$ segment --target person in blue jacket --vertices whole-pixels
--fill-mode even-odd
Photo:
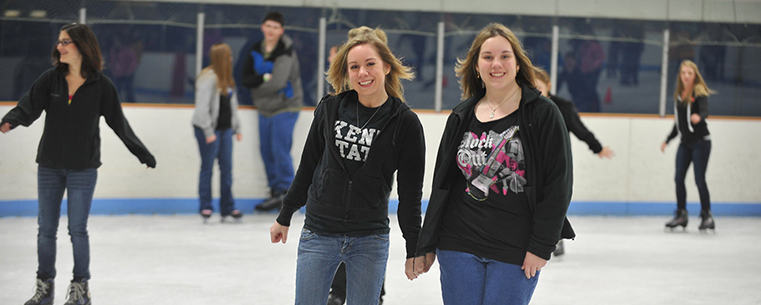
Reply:
[[[294,175],[291,153],[294,127],[303,103],[303,93],[299,63],[292,38],[284,34],[284,18],[279,12],[269,12],[265,17],[261,27],[264,39],[252,46],[245,58],[242,73],[241,84],[251,90],[251,96],[258,112],[258,124],[261,156],[264,164],[270,195],[265,201],[255,207],[256,210],[263,211],[275,210],[281,207],[283,197],[292,183]]]
[[[67,305],[90,304],[90,296],[88,282],[90,278],[90,251],[87,224],[97,178],[97,169],[100,165],[100,116],[104,117],[107,124],[128,148],[141,162],[151,168],[156,167],[156,160],[134,133],[123,113],[117,92],[113,83],[101,72],[103,68],[101,51],[96,37],[88,25],[73,23],[62,27],[52,55],[54,67],[41,75],[28,92],[0,121],[0,132],[5,133],[18,126],[29,126],[45,112],[45,124],[36,159],[38,165],[38,220],[39,232],[37,238],[38,269],[35,294],[25,305],[53,304],[57,232],[64,192],[68,197],[68,229],[73,248],[73,279],[69,285]]]

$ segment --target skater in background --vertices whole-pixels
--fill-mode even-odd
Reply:
[[[593,134],[583,123],[576,108],[572,102],[554,95],[550,95],[550,91],[552,86],[550,78],[546,71],[539,67],[534,67],[534,72],[536,89],[540,91],[542,95],[548,98],[558,106],[564,120],[567,130],[575,135],[579,139],[585,142],[593,152],[600,158],[606,158],[611,159],[614,155],[614,151],[607,146],[603,147]],[[558,243],[553,254],[559,256],[564,254],[564,247],[562,238]]]
[[[577,60],[573,52],[568,52],[564,58],[564,68],[558,75],[558,85],[557,90],[559,91],[567,82],[568,90],[574,103],[579,111],[584,112],[599,112],[599,97],[597,93],[596,88],[592,86],[578,67]]]
[[[674,218],[665,225],[672,229],[678,226],[686,227],[688,223],[688,214],[686,208],[686,193],[685,180],[687,171],[691,162],[694,166],[693,170],[699,194],[701,209],[699,230],[715,229],[715,224],[711,211],[710,197],[705,177],[712,144],[706,121],[708,114],[708,96],[716,92],[708,88],[698,69],[697,65],[691,60],[683,60],[680,65],[676,83],[674,110],[675,122],[672,129],[665,142],[661,143],[661,151],[665,153],[665,148],[671,140],[680,134],[680,142],[676,157],[676,172],[675,176],[677,205]]]
[[[282,200],[291,184],[294,176],[291,152],[293,137],[293,130],[303,103],[303,90],[300,75],[299,63],[292,38],[284,34],[284,18],[279,12],[269,12],[265,17],[261,27],[264,39],[253,46],[245,57],[241,81],[242,85],[251,89],[251,96],[258,112],[260,147],[260,151],[265,168],[270,195],[265,201],[255,207],[256,210],[265,211],[280,209]]]
[[[399,225],[406,242],[406,256],[404,272],[409,280],[416,278],[424,266],[422,258],[413,258],[420,228],[422,187],[424,173],[425,143],[422,126],[417,116],[404,101],[401,79],[413,79],[413,74],[388,48],[383,30],[361,27],[350,30],[348,41],[339,49],[326,77],[336,91],[324,97],[317,107],[295,179],[284,200],[283,208],[270,230],[272,243],[286,242],[293,213],[306,205],[306,217],[300,235],[296,276],[296,304],[323,304],[327,302],[331,282],[341,261],[346,265],[348,304],[377,304],[385,274],[389,251],[389,235],[388,202],[395,175],[397,180]]]
[[[563,117],[566,126],[569,132],[573,133],[577,138],[585,142],[593,152],[600,158],[606,158],[611,159],[614,155],[613,151],[609,146],[604,146],[596,139],[594,135],[583,123],[575,106],[572,102],[554,95],[550,95],[550,91],[552,87],[549,75],[541,67],[534,67],[535,75],[536,89],[540,91],[543,96],[547,97],[557,105]]]
[[[213,213],[211,184],[214,161],[217,160],[220,168],[220,213],[223,223],[228,215],[237,221],[242,217],[242,213],[236,208],[232,192],[232,158],[233,136],[239,141],[243,138],[240,129],[240,122],[237,114],[238,102],[235,84],[232,74],[232,54],[229,45],[222,43],[212,45],[209,54],[211,65],[203,69],[196,80],[195,91],[195,109],[192,121],[201,157],[201,166],[199,178],[199,212],[206,222]]]
[[[36,159],[38,165],[38,226],[37,247],[38,265],[35,295],[25,305],[53,304],[57,234],[61,208],[64,192],[68,197],[68,229],[72,244],[74,261],[73,278],[68,289],[68,299],[65,305],[90,304],[89,280],[90,276],[90,251],[87,225],[100,162],[100,116],[104,117],[107,124],[138,159],[152,169],[156,166],[155,158],[135,135],[123,113],[117,92],[111,80],[102,74],[103,64],[102,56],[96,36],[87,25],[72,23],[62,27],[52,55],[54,67],[41,75],[28,92],[0,121],[0,132],[5,133],[18,126],[29,126],[45,112],[45,124]]]
[[[441,277],[441,290],[444,304],[529,304],[541,271],[550,258],[560,237],[572,239],[575,235],[565,217],[572,193],[572,160],[568,133],[561,114],[553,103],[534,88],[534,74],[532,65],[516,36],[504,25],[492,23],[486,26],[476,37],[465,59],[459,59],[456,69],[463,92],[464,101],[454,108],[447,121],[438,152],[434,174],[433,189],[420,237],[417,255],[425,254],[426,271],[438,255]]]

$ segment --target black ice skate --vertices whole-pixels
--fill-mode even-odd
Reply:
[[[206,224],[211,216],[212,214],[212,210],[202,210],[200,213],[203,219],[203,223]]]
[[[224,223],[228,222],[237,223],[241,223],[242,214],[239,210],[235,210],[229,215],[222,216],[221,222]],[[232,218],[232,220],[228,219],[228,216]]]
[[[89,291],[87,279],[81,281],[72,281],[69,286],[69,290],[67,300],[63,305],[91,305],[91,296]]]
[[[688,223],[688,214],[686,209],[677,209],[675,213],[675,217],[672,220],[665,224],[665,227],[671,229],[672,232],[675,227],[681,226],[683,227],[683,231],[686,230],[686,227]]]
[[[35,295],[31,299],[27,301],[24,305],[52,305],[54,300],[54,283],[53,279],[49,279],[45,280],[37,279],[36,282],[36,286]]]
[[[260,204],[254,207],[256,211],[264,212],[273,210],[277,210],[279,211],[282,206],[282,201],[285,196],[285,192],[278,191],[274,189],[271,193],[270,197]]]
[[[715,234],[715,224],[714,220],[710,211],[701,211],[700,218],[701,216],[701,222],[699,226],[699,229],[701,233],[706,233],[707,228],[708,229],[712,229]]]
[[[559,240],[553,253],[553,255],[557,257],[563,255],[564,253],[564,246],[562,238],[561,240]]]

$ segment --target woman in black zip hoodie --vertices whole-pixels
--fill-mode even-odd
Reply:
[[[90,255],[87,223],[97,178],[97,169],[100,165],[100,116],[104,117],[108,125],[136,157],[150,168],[154,168],[156,164],[155,158],[134,134],[123,113],[116,89],[111,81],[102,74],[102,57],[96,37],[87,25],[72,23],[62,27],[52,55],[56,67],[42,74],[29,91],[9,113],[0,122],[0,131],[4,133],[18,126],[29,126],[45,111],[45,124],[37,155],[39,208],[38,215],[39,232],[37,237],[38,253],[37,291],[27,305],[53,304],[55,270],[56,238],[63,195],[65,190],[68,197],[68,227],[71,238],[74,258],[73,279],[69,287],[69,304],[90,304],[90,297],[88,288]]]
[[[575,237],[565,217],[572,193],[572,162],[568,133],[558,107],[534,88],[533,67],[514,34],[502,24],[490,24],[477,35],[465,59],[459,60],[456,70],[466,100],[454,108],[448,119],[437,156],[432,192],[418,246],[418,255],[426,255],[426,272],[438,255],[441,274],[442,298],[445,304],[529,304],[541,269],[547,263],[559,239]]]
[[[685,181],[687,170],[692,162],[694,169],[695,182],[698,188],[701,207],[699,230],[715,229],[715,223],[711,211],[710,197],[705,178],[708,162],[711,150],[711,138],[705,121],[708,116],[708,96],[716,92],[708,88],[695,63],[689,60],[684,60],[680,65],[679,75],[677,77],[677,87],[674,94],[674,110],[675,122],[670,133],[661,146],[661,152],[665,151],[667,144],[677,136],[681,135],[676,158],[676,172],[675,176],[677,205],[674,218],[664,226],[672,229],[678,226],[685,228],[688,222],[688,214],[686,208],[686,192]]]
[[[387,262],[389,246],[388,200],[396,172],[399,199],[398,214],[399,224],[406,243],[405,275],[413,280],[425,265],[418,258],[417,271],[413,270],[414,255],[421,223],[421,201],[424,170],[425,143],[422,126],[417,116],[403,101],[403,90],[400,79],[411,79],[414,75],[389,51],[384,34],[381,30],[361,27],[350,31],[348,41],[341,47],[328,71],[328,80],[336,90],[336,94],[324,97],[316,109],[296,176],[283,202],[283,208],[270,230],[272,243],[286,242],[293,213],[306,204],[306,216],[300,236],[296,280],[296,304],[326,304],[331,281],[340,262],[346,264],[348,304],[373,304],[378,302]]]

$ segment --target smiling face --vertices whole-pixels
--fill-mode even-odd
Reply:
[[[361,44],[351,48],[347,55],[347,65],[350,85],[358,94],[360,100],[371,103],[376,102],[383,102],[389,97],[385,89],[385,77],[390,71],[390,67],[383,62],[376,49],[371,44]]]
[[[72,40],[66,31],[61,31],[58,38],[57,49],[60,54],[60,62],[67,64],[71,66],[81,66],[82,60],[82,56],[77,47],[75,43],[68,43],[65,47],[63,42],[71,42]]]
[[[485,40],[481,46],[478,59],[477,70],[486,87],[487,91],[492,90],[500,91],[505,90],[516,83],[516,77],[520,68],[518,64],[511,44],[505,37],[499,36],[495,36]]]

